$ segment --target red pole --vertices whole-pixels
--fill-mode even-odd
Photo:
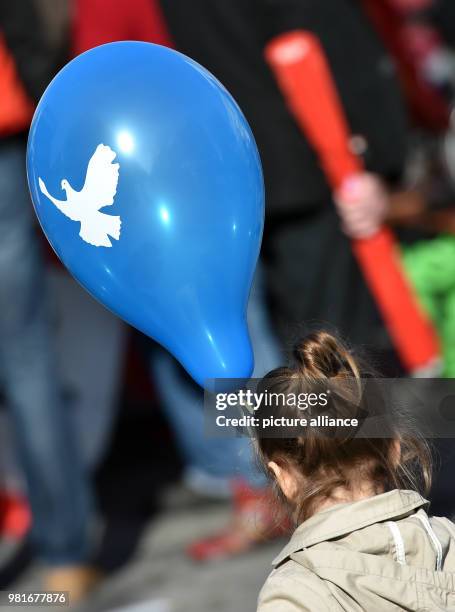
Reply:
[[[271,68],[294,116],[317,153],[322,167],[333,189],[337,189],[350,176],[363,170],[362,161],[349,150],[350,135],[347,120],[323,50],[316,36],[304,31],[293,31],[279,36],[271,41],[265,51],[267,61]],[[353,250],[404,366],[412,373],[418,373],[436,364],[439,357],[439,343],[433,326],[423,311],[401,266],[399,250],[392,232],[384,226],[374,236],[352,242]]]

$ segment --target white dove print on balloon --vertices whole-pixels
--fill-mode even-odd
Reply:
[[[66,193],[67,199],[62,201],[57,199],[50,195],[43,180],[39,178],[40,190],[59,210],[71,220],[80,222],[80,237],[86,242],[94,246],[113,247],[109,237],[119,240],[121,229],[121,216],[114,216],[99,212],[101,208],[112,205],[117,191],[120,164],[113,162],[117,154],[108,146],[99,144],[89,162],[84,185],[81,191],[74,190],[65,178],[61,181],[61,187]]]

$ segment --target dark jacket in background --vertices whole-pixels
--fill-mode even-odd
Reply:
[[[400,175],[405,157],[407,125],[402,102],[392,63],[358,3],[353,0],[190,0],[160,0],[176,47],[205,66],[224,84],[237,100],[251,125],[259,147],[265,173],[267,218],[263,254],[268,267],[267,281],[274,313],[285,343],[293,336],[302,332],[301,325],[329,323],[355,343],[370,343],[389,350],[390,341],[351,253],[349,242],[341,233],[331,198],[330,190],[311,147],[290,113],[263,56],[265,46],[275,36],[288,30],[303,29],[315,33],[321,40],[332,69],[353,133],[363,135],[369,145],[364,158],[368,168],[384,176],[393,178]]]
[[[311,207],[329,196],[329,190],[312,151],[290,113],[263,56],[264,47],[275,35],[298,28],[310,30],[318,35],[326,52],[353,131],[365,135],[369,143],[366,159],[369,168],[384,175],[399,173],[403,162],[406,133],[406,124],[392,64],[357,3],[349,0],[191,0],[160,0],[170,29],[178,48],[210,70],[235,97],[249,120],[259,146],[265,173],[268,213],[274,213]]]
[[[38,101],[53,75],[55,68],[56,58],[52,54],[44,32],[44,27],[39,13],[33,0],[0,0],[0,29],[4,36],[8,48],[14,59],[19,76],[28,94],[34,102]]]

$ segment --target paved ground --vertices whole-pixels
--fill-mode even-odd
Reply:
[[[174,487],[162,512],[146,526],[133,557],[124,567],[112,574],[85,605],[78,608],[77,612],[237,612],[254,612],[258,592],[269,570],[271,560],[282,544],[266,545],[241,558],[204,565],[197,565],[186,559],[182,552],[184,546],[196,536],[223,525],[228,515],[226,505],[194,503],[194,499],[178,487]],[[13,587],[17,589],[32,590],[40,588],[40,571],[32,567]],[[27,612],[30,608],[14,607],[16,612]],[[59,608],[48,608],[55,611]]]

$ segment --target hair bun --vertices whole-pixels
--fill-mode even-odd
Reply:
[[[337,376],[341,373],[355,375],[357,369],[348,351],[335,337],[328,333],[323,331],[319,331],[309,335],[295,345],[293,353],[295,359],[300,369],[317,378],[325,377],[330,378]]]

